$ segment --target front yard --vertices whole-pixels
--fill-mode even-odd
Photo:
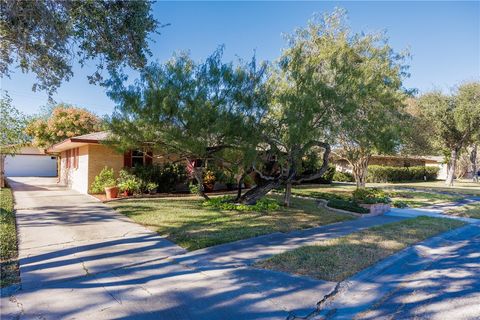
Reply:
[[[294,230],[308,228],[353,219],[354,217],[347,214],[337,213],[318,207],[316,201],[296,198],[292,198],[292,204],[290,208],[281,207],[277,210],[265,212],[254,212],[230,210],[224,210],[203,206],[200,198],[176,198],[139,200],[135,199],[110,202],[111,206],[136,222],[146,226],[150,229],[168,237],[172,241],[189,250],[193,250],[275,232],[288,232]],[[268,197],[280,201],[280,196],[275,196]]]
[[[11,188],[0,188],[0,258],[1,280],[0,286],[3,287],[13,284],[19,281],[19,275],[17,257],[17,239],[15,214],[13,208],[13,198]]]
[[[480,219],[480,203],[475,203],[473,204],[469,204],[464,206],[449,210],[446,211],[445,214],[462,217]]]
[[[329,281],[341,281],[406,247],[440,233],[462,226],[464,223],[456,220],[425,217],[416,218],[371,228],[339,238],[322,242],[312,246],[306,246],[279,254],[258,263],[257,267],[302,275]]]

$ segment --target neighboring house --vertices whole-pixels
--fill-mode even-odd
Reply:
[[[135,150],[123,153],[120,153],[112,147],[104,143],[107,139],[109,133],[104,131],[70,138],[54,145],[47,149],[48,153],[60,156],[59,182],[72,188],[73,189],[82,193],[88,193],[90,187],[95,178],[105,166],[113,168],[116,173],[123,168],[139,165],[146,165],[154,163],[163,163],[174,160],[169,158],[163,158],[155,157],[149,152],[145,152]]]
[[[44,150],[31,146],[25,146],[13,155],[6,155],[4,161],[4,171],[6,177],[25,177],[29,176],[36,177],[57,177],[57,157],[54,155],[45,154]]]
[[[440,168],[440,170],[437,179],[446,179],[447,171],[447,167],[445,163],[443,163],[443,157],[439,156],[402,156],[380,155],[373,155],[369,161],[369,165],[376,165],[391,166],[400,167],[423,166],[435,166]],[[351,172],[352,168],[348,161],[344,159],[340,158],[334,158],[333,161],[338,171],[347,172]]]

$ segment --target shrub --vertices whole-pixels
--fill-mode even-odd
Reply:
[[[352,174],[348,172],[342,172],[336,171],[333,176],[333,181],[342,182],[354,182],[355,180]]]
[[[188,177],[186,171],[185,166],[180,164],[166,163],[168,164],[160,165],[158,164],[146,166],[138,166],[131,169],[132,173],[139,178],[142,182],[140,188],[141,191],[144,192],[148,191],[147,184],[150,183],[155,183],[158,185],[157,190],[159,192],[170,192],[174,191],[177,184],[186,182]]]
[[[191,182],[188,186],[191,194],[197,194],[197,196],[200,192],[200,189],[198,185],[199,184],[192,183]]]
[[[105,187],[111,187],[116,185],[116,182],[113,168],[104,167],[101,171],[95,178],[93,183],[91,184],[90,189],[90,193],[94,194],[98,194],[106,192],[105,191]]]
[[[352,201],[348,201],[339,199],[332,199],[328,201],[327,206],[332,207],[330,208],[335,208],[344,210],[363,214],[371,212],[367,209],[359,206],[356,202]]]
[[[375,188],[357,188],[352,194],[353,199],[354,201],[363,203],[367,204],[384,203],[388,203],[390,200],[385,192],[379,189]]]
[[[119,189],[123,192],[126,191],[130,193],[136,193],[140,192],[142,183],[142,180],[126,170],[121,170],[119,173],[118,185]]]
[[[159,187],[158,186],[157,184],[153,182],[150,182],[146,184],[146,189],[150,192],[152,192],[157,191],[155,190]]]
[[[368,167],[367,182],[373,182],[382,183],[391,182],[414,181],[425,181],[423,180],[431,181],[436,179],[439,171],[438,167],[423,166],[405,167],[399,167],[383,166],[373,165]]]
[[[202,203],[203,206],[223,210],[249,211],[260,212],[265,212],[279,210],[280,206],[277,201],[273,199],[263,198],[257,201],[258,202],[254,205],[237,204],[232,202],[232,198],[228,196],[222,197],[217,197],[206,200]]]
[[[397,201],[393,201],[392,205],[397,208],[404,208],[409,206],[405,203],[406,202],[395,200]]]

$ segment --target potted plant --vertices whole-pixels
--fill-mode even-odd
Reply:
[[[114,172],[113,168],[104,167],[101,171],[95,178],[90,188],[90,193],[97,194],[105,193],[107,200],[119,197],[118,196],[118,188],[116,185],[116,181],[114,176]]]
[[[157,190],[158,186],[159,185],[153,182],[150,182],[146,184],[147,191],[148,191],[150,195],[155,194]]]
[[[216,178],[213,172],[209,170],[206,170],[204,173],[203,178],[203,182],[204,188],[206,192],[210,192],[213,191]]]
[[[105,191],[107,201],[108,200],[113,199],[118,197],[119,189],[115,184],[115,180],[114,180],[109,183],[107,183],[104,189]]]
[[[118,184],[119,190],[124,193],[125,196],[130,196],[139,191],[141,186],[141,181],[134,175],[125,170],[121,170],[119,175]]]

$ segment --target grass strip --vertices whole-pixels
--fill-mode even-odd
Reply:
[[[418,217],[416,218],[374,227],[332,240],[323,241],[315,245],[305,246],[273,256],[256,264],[257,267],[291,273],[329,281],[341,281],[387,257],[409,246],[443,232],[462,226],[463,222],[455,220],[426,217]]]
[[[13,208],[13,198],[11,188],[0,188],[0,257],[1,281],[0,286],[3,287],[19,282],[19,273],[17,257],[18,256],[17,247],[17,238],[15,214]]]

